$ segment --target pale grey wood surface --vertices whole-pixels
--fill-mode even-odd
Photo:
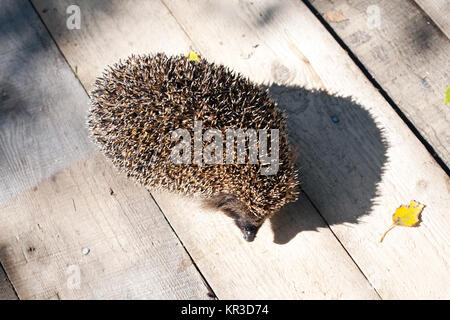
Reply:
[[[450,70],[450,39],[433,22],[436,15],[446,21],[448,26],[448,10],[443,10],[438,13],[435,7],[439,2],[441,6],[450,7],[450,1],[415,1],[435,12],[428,17],[413,1],[395,1],[385,0],[375,1],[363,0],[359,1],[337,0],[316,0],[311,2],[316,9],[323,15],[331,11],[342,11],[345,20],[338,23],[329,23],[333,29],[362,63],[447,165],[450,166],[450,109],[443,103],[445,90],[449,86]],[[376,19],[379,12],[378,26]]]
[[[304,195],[295,205],[290,205],[277,215],[276,220],[267,221],[259,231],[256,240],[251,243],[246,242],[233,222],[221,213],[208,211],[202,208],[200,203],[193,200],[154,190],[152,193],[162,210],[166,214],[174,228],[219,299],[379,299],[378,294],[360,272]]]
[[[270,85],[274,80],[280,84],[271,86],[272,94],[290,114],[291,135],[299,150],[304,188],[349,254],[382,298],[449,298],[448,282],[450,223],[447,211],[450,206],[449,179],[403,122],[321,24],[300,1],[251,2],[167,1],[125,6],[119,2],[100,10],[107,2],[78,2],[85,13],[85,25],[75,34],[64,29],[64,16],[49,13],[55,6],[60,13],[69,2],[33,1],[71,66],[79,66],[81,83],[89,89],[106,64],[130,54],[163,50],[169,53],[186,51],[193,49],[212,61],[223,63],[259,82]],[[363,285],[357,274],[350,269],[347,258],[336,249],[321,252],[319,248],[333,247],[328,230],[312,215],[309,203],[302,199],[264,227],[256,242],[249,244],[243,242],[238,230],[224,226],[232,222],[204,214],[193,201],[174,197],[166,194],[152,193],[160,206],[219,298],[230,297],[318,297],[322,291],[329,297],[367,297],[372,291],[364,290]],[[381,244],[377,241],[391,222],[391,215],[399,205],[409,203],[413,198],[427,205],[421,226],[414,229],[398,228]],[[299,85],[326,90],[353,99],[330,97],[323,93],[305,92]],[[284,238],[275,240],[283,245],[279,248],[271,245],[270,236]],[[325,279],[330,273],[339,285]],[[332,121],[333,116],[340,118],[338,124]],[[147,17],[164,17],[163,21]],[[259,279],[256,291],[254,279]],[[319,278],[324,280],[307,282]]]
[[[86,108],[88,98],[62,57],[58,56],[58,51],[31,7],[27,1],[5,1],[2,5],[1,24],[0,71],[0,166],[0,205],[35,185],[40,181],[67,167],[72,162],[79,160],[92,150],[92,145],[88,143],[85,126]],[[30,14],[35,17],[30,19]]]
[[[3,247],[0,258],[8,273],[10,279],[21,299],[207,299],[208,291],[190,259],[173,233],[154,202],[149,197],[146,191],[115,171],[102,155],[95,155],[85,159],[41,182],[33,189],[25,192],[0,208],[0,243]]]
[[[116,172],[106,160],[89,141],[85,126],[88,103],[88,96],[58,50],[36,13],[28,1],[2,1],[0,24],[2,45],[0,51],[1,98],[0,111],[0,260],[21,299],[115,299],[166,298],[207,299],[208,288],[157,206],[146,191]]]
[[[271,298],[359,298],[378,299],[376,293],[305,197],[294,207],[284,212],[275,227],[267,223],[255,243],[245,243],[240,232],[228,218],[221,214],[202,210],[196,201],[163,193],[153,194],[206,279],[220,299],[233,298]],[[50,14],[55,7],[57,12],[63,12],[69,2],[36,1],[35,5],[42,14],[43,18],[72,67],[77,65],[81,81],[87,89],[91,89],[94,80],[108,64],[135,53],[145,53],[161,51],[172,53],[184,53],[191,47],[196,49],[195,45],[183,31],[164,4],[157,2],[140,2],[124,3],[104,1],[78,1],[85,21],[80,30],[72,32],[65,29],[65,15]],[[295,236],[304,228],[304,233]],[[295,214],[301,209],[302,215]]]

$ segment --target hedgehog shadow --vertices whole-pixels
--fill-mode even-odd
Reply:
[[[368,111],[350,98],[329,95],[323,91],[313,91],[300,87],[274,84],[268,88],[272,97],[286,114],[289,138],[297,155],[297,163],[300,173],[299,178],[302,191],[298,201],[288,205],[270,219],[275,243],[284,245],[301,232],[344,223],[357,223],[360,217],[369,213],[377,195],[377,186],[381,179],[386,160],[387,144],[382,131]],[[307,213],[312,212],[309,200],[313,203],[314,208],[326,219],[326,223],[319,217]]]

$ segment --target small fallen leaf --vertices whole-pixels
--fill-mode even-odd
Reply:
[[[450,103],[450,87],[447,87],[445,94],[444,104]]]
[[[199,57],[195,52],[191,51],[190,53],[185,55],[190,61],[198,61],[199,59]]]
[[[337,11],[330,11],[325,13],[324,16],[327,21],[330,22],[338,23],[343,21],[347,19],[344,16],[342,11],[340,10]]]
[[[396,210],[392,217],[393,223],[384,233],[379,241],[382,242],[388,232],[396,226],[403,226],[412,227],[417,226],[420,221],[419,217],[425,206],[425,205],[419,203],[413,200],[408,207],[402,205],[398,208]]]

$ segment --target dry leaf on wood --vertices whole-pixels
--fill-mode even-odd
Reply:
[[[392,216],[393,223],[386,231],[381,237],[380,242],[382,242],[387,233],[391,230],[396,226],[402,226],[413,227],[418,225],[420,221],[419,217],[425,206],[425,205],[419,203],[413,200],[408,207],[401,205]]]

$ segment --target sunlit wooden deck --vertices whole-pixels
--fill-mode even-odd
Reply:
[[[0,21],[0,299],[392,299],[450,299],[450,177],[450,108],[443,103],[450,73],[450,28],[445,15],[450,9],[448,0],[371,1],[317,0],[306,3],[299,0],[207,1],[174,1],[3,0]],[[246,243],[232,221],[223,214],[207,211],[194,200],[160,192],[150,192],[118,173],[89,140],[85,125],[91,87],[106,66],[131,55],[158,52],[177,54],[193,50],[213,62],[222,63],[266,86],[287,114],[289,130],[299,155],[303,195],[264,225],[253,243]],[[390,224],[396,207],[415,199],[426,205],[419,228],[396,228],[379,244],[380,236]],[[70,29],[71,4],[80,8],[80,28]]]

